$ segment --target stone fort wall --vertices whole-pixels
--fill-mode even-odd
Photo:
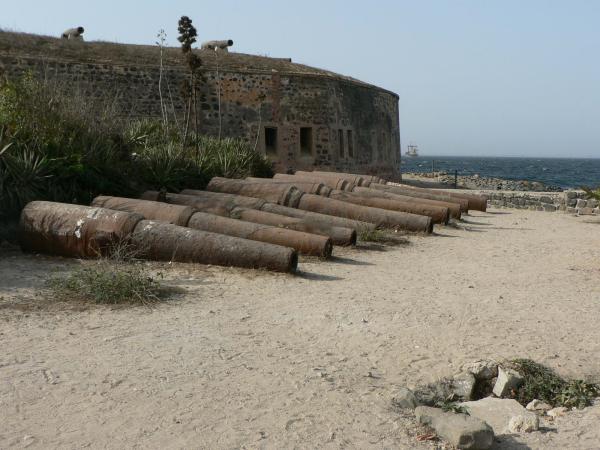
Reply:
[[[289,60],[232,53],[228,54],[209,51],[197,51],[203,62],[201,70],[203,78],[197,85],[197,115],[202,133],[227,137],[238,137],[257,144],[257,148],[274,161],[277,170],[320,168],[392,176],[400,171],[400,144],[398,96],[392,92],[337,74],[293,63]],[[83,43],[38,36],[0,32],[0,73],[14,78],[30,71],[38,76],[59,81],[80,95],[93,101],[113,101],[118,114],[126,118],[161,118],[161,107],[159,87],[160,69],[160,53],[158,47],[102,43]],[[187,104],[182,86],[189,75],[179,48],[166,48],[163,55],[162,97],[173,117],[182,118]]]

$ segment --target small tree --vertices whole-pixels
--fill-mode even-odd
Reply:
[[[185,120],[185,126],[183,140],[183,145],[185,146],[187,139],[192,106],[194,107],[195,130],[197,134],[199,131],[199,127],[197,109],[196,82],[196,72],[202,64],[201,60],[192,50],[192,45],[196,42],[197,32],[196,28],[193,26],[192,21],[188,16],[182,16],[178,23],[178,29],[179,35],[178,40],[181,44],[181,48],[186,58],[186,62],[190,71],[190,76],[189,85],[185,86],[186,93],[188,98],[187,110]]]

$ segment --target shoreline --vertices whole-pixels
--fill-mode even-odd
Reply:
[[[563,188],[558,186],[547,185],[543,182],[524,180],[516,180],[494,177],[484,177],[476,174],[467,176],[463,175],[458,175],[456,189],[483,190],[511,191],[552,192],[561,192],[578,189]],[[442,188],[455,188],[455,179],[454,175],[444,171],[437,172],[402,172],[402,182],[414,182],[423,184],[423,187],[435,187],[432,185],[436,185]]]

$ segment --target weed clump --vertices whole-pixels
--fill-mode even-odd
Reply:
[[[533,361],[528,359],[515,359],[508,363],[524,378],[524,382],[517,392],[516,400],[525,405],[535,399],[541,400],[553,406],[560,406],[582,408],[591,405],[592,400],[600,396],[600,386],[596,384],[586,382],[582,380],[565,380],[558,375],[551,369]]]
[[[108,257],[101,258],[72,272],[65,277],[54,277],[49,279],[47,283],[53,298],[58,301],[72,301],[89,302],[97,304],[137,304],[148,305],[158,301],[165,295],[160,283],[161,273],[154,277],[146,271],[141,262],[134,259],[134,253],[125,245],[119,244],[113,249]]]

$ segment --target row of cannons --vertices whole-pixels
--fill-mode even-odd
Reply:
[[[40,201],[28,203],[21,214],[19,237],[22,250],[79,258],[96,257],[107,253],[115,244],[125,241],[136,249],[140,257],[147,259],[266,269],[281,272],[296,272],[299,254],[330,258],[334,246],[351,246],[356,244],[357,232],[379,229],[389,229],[420,233],[432,233],[434,224],[446,224],[472,209],[486,211],[487,199],[481,196],[418,188],[386,182],[378,177],[318,171],[312,172],[298,172],[294,175],[277,174],[272,179],[258,178],[235,179],[213,178],[205,190],[184,190],[177,194],[151,191],[145,192],[140,199],[100,196],[94,199],[90,207],[78,205]]]

